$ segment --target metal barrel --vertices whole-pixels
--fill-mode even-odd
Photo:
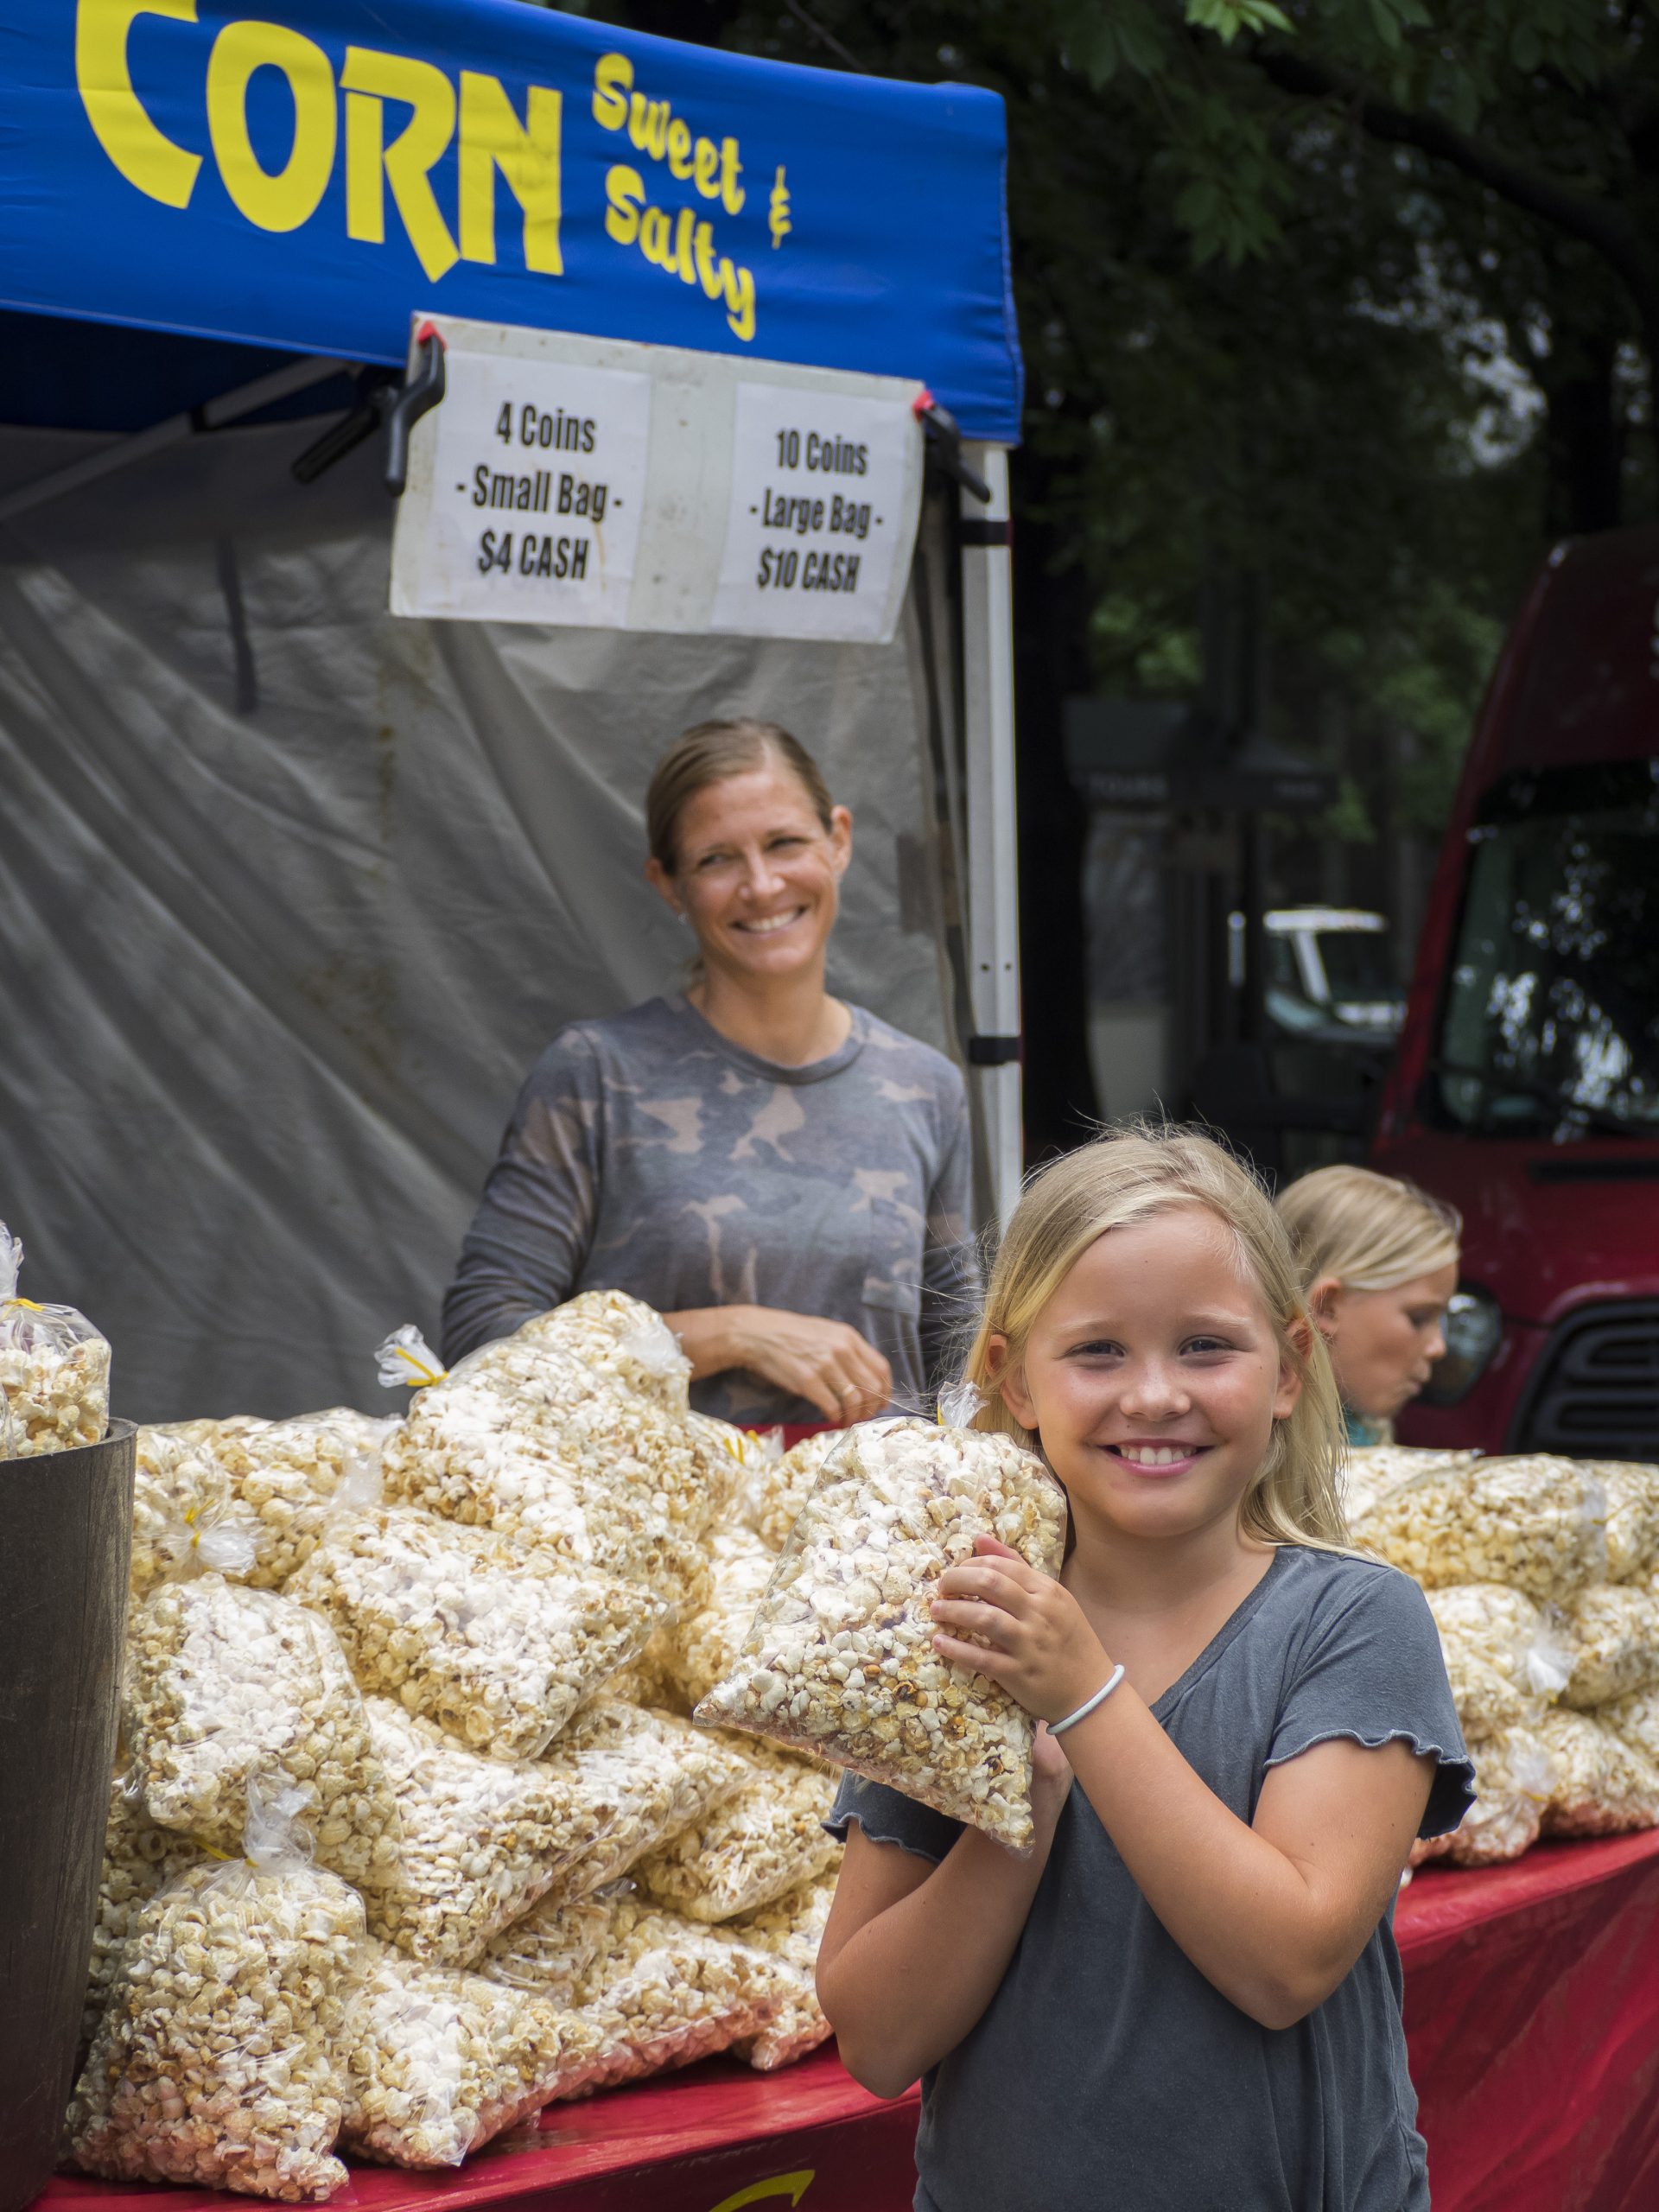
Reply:
[[[0,1462],[0,2212],[22,2212],[44,2189],[59,2156],[63,2118],[71,2091],[94,1923],[118,1718],[118,1693],[127,1598],[136,1432],[131,1422],[114,1421],[100,1444]]]

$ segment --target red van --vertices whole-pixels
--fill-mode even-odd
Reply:
[[[1448,1352],[1429,1391],[1401,1421],[1402,1440],[1659,1460],[1659,528],[1609,533],[1560,546],[1545,562],[1504,646],[1480,715],[1432,893],[1401,1044],[1381,1109],[1372,1161],[1456,1203],[1465,1218],[1462,1285],[1448,1322]]]

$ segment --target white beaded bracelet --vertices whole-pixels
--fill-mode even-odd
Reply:
[[[1120,1662],[1104,1685],[1079,1707],[1061,1719],[1049,1725],[1050,1737],[1057,1737],[1084,1719],[1107,1699],[1123,1680],[1126,1669]]]

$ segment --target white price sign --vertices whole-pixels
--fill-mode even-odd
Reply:
[[[391,605],[395,614],[870,642],[891,639],[904,601],[921,499],[923,435],[912,409],[922,387],[910,382],[439,317],[424,318],[445,340],[446,397],[416,424],[394,536]]]
[[[711,627],[750,634],[877,641],[891,633],[889,607],[899,555],[908,563],[916,524],[907,511],[906,480],[918,434],[913,416],[904,403],[745,382],[737,385],[730,502]]]
[[[626,624],[645,509],[651,410],[651,379],[639,372],[566,364],[544,368],[504,358],[472,356],[447,373],[447,397],[435,410],[428,504],[416,563],[394,561],[393,613],[617,627]]]

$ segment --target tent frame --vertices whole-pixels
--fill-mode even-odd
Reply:
[[[980,443],[968,448],[968,455],[991,489],[991,500],[984,505],[963,491],[959,524],[962,607],[961,643],[965,760],[966,893],[972,1033],[966,1041],[973,1103],[982,1133],[992,1205],[997,1229],[1005,1227],[1020,1194],[1022,1167],[1021,1088],[1011,543],[1007,450]]]
[[[980,1194],[988,1227],[1004,1228],[1019,1195],[1023,1171],[1011,550],[1007,448],[964,441],[961,457],[983,486],[958,482],[956,526],[959,620],[956,627],[963,743],[962,853],[969,1030],[963,1044],[982,1167]],[[104,449],[0,496],[0,524],[83,488],[196,435],[227,425],[357,367],[330,357],[308,356],[137,433],[118,438]]]

